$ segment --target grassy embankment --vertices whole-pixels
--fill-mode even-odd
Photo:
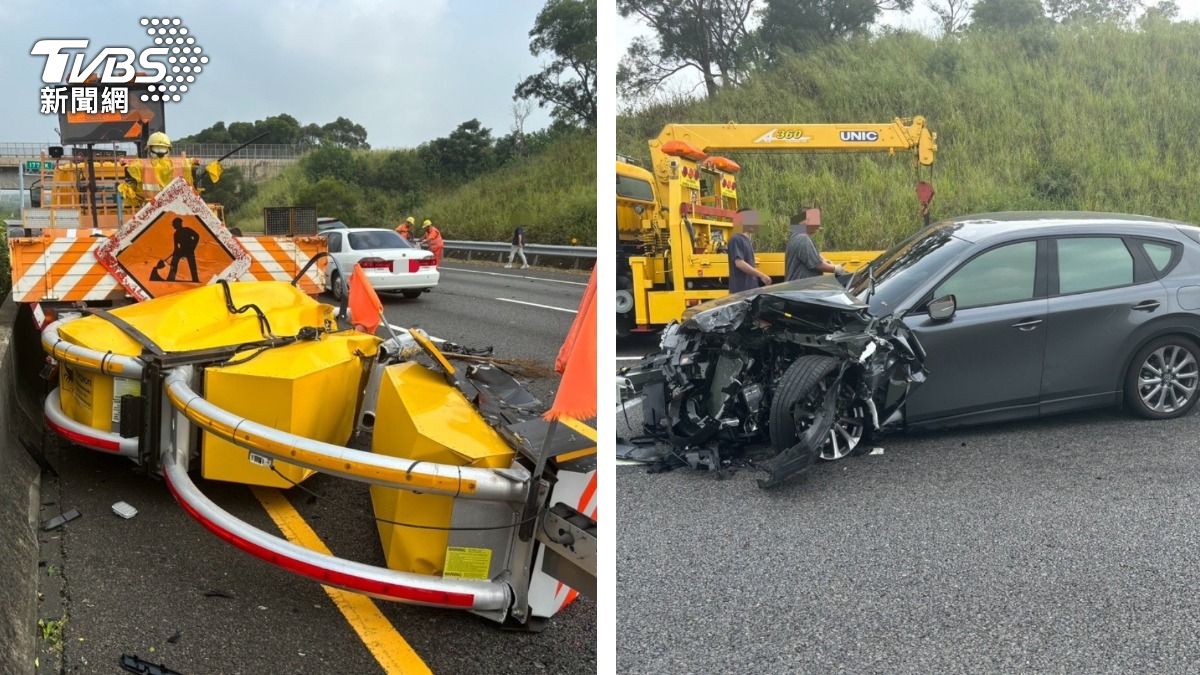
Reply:
[[[349,186],[356,196],[357,226],[394,227],[407,216],[432,219],[447,239],[488,241],[509,239],[514,225],[526,225],[528,241],[544,244],[570,244],[574,238],[580,245],[595,245],[595,135],[579,133],[560,139],[536,155],[515,160],[458,186],[428,190],[420,206],[410,210],[402,208],[401,197],[382,189]],[[231,215],[230,222],[246,231],[262,230],[261,213],[264,206],[297,204],[297,197],[311,182],[298,164],[290,168],[278,177],[261,185],[255,197]],[[341,216],[334,212],[319,215]],[[376,151],[362,151],[376,156]]]
[[[1200,161],[1195,160],[1200,126],[1200,49],[1200,23],[1181,23],[1134,31],[1108,26],[1054,30],[1027,34],[974,34],[955,40],[937,40],[908,33],[859,40],[784,61],[777,69],[756,75],[744,87],[724,92],[712,100],[658,106],[618,119],[618,151],[648,161],[647,141],[667,122],[750,122],[807,123],[886,122],[897,116],[924,115],[938,136],[939,151],[932,181],[938,191],[932,209],[935,218],[1000,210],[1069,209],[1129,212],[1200,223]],[[759,250],[782,246],[786,218],[798,205],[817,204],[823,209],[822,245],[830,250],[886,247],[917,227],[916,172],[910,156],[801,154],[751,155],[728,153],[744,166],[740,181],[743,204],[761,209],[768,218]]]

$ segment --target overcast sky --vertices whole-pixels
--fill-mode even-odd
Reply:
[[[0,88],[6,95],[0,142],[41,142],[55,139],[56,118],[39,114],[38,95],[44,58],[29,55],[34,41],[49,38],[89,38],[89,57],[105,46],[150,47],[152,39],[138,21],[143,17],[179,17],[211,60],[181,102],[166,105],[167,129],[173,137],[186,136],[219,121],[251,121],[286,112],[302,122],[324,124],[344,115],[365,127],[372,147],[409,147],[449,133],[461,122],[477,117],[497,135],[507,134],[512,124],[511,97],[517,82],[540,69],[542,59],[530,55],[528,33],[545,0],[289,0],[262,2],[180,0],[164,2],[114,0],[49,4],[17,0],[0,0],[0,14],[4,19],[4,38],[0,53]],[[549,124],[548,112],[535,108],[526,123],[526,131]]]
[[[892,26],[933,34],[940,32],[940,26],[935,14],[928,8],[928,0],[915,0],[915,8],[910,12],[885,12],[881,18],[881,23]],[[633,17],[627,18],[618,18],[615,28],[619,52],[616,56],[619,60],[624,55],[631,42],[638,36],[651,36],[653,31]],[[702,79],[696,69],[688,69],[673,76],[662,86],[669,94],[681,93],[694,96],[703,94]],[[1180,9],[1179,20],[1200,20],[1200,0],[1174,0]],[[1156,5],[1159,0],[1144,0],[1145,5]]]

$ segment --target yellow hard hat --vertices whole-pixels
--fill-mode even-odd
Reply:
[[[433,224],[431,220],[429,219],[425,219],[423,223],[423,227],[428,227],[432,225]]]
[[[406,218],[406,222],[410,224],[415,224],[415,218],[411,216],[410,216]]]
[[[158,131],[151,134],[147,142],[147,146],[163,146],[169,149],[171,148],[171,140],[165,132]]]

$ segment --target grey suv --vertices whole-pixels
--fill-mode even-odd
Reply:
[[[1196,405],[1200,379],[1200,227],[1128,214],[1060,213],[989,213],[950,220],[921,230],[857,272],[843,289],[829,275],[761,288],[700,305],[665,330],[661,349],[643,367],[661,376],[662,386],[649,389],[647,432],[664,436],[674,448],[667,459],[717,469],[758,441],[767,442],[777,455],[765,463],[773,484],[804,469],[813,458],[838,459],[857,451],[870,433],[897,427],[937,427],[1025,418],[1122,403],[1139,416],[1162,419],[1184,415]]]

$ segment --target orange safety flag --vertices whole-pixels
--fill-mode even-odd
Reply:
[[[379,298],[361,266],[356,263],[349,286],[348,297],[348,306],[354,328],[369,334],[374,334],[382,320],[383,306]]]
[[[557,357],[555,367],[562,377],[553,405],[545,415],[546,419],[556,419],[565,416],[581,419],[595,417],[597,410],[597,333],[596,310],[596,271],[594,268],[580,304],[577,316]]]

